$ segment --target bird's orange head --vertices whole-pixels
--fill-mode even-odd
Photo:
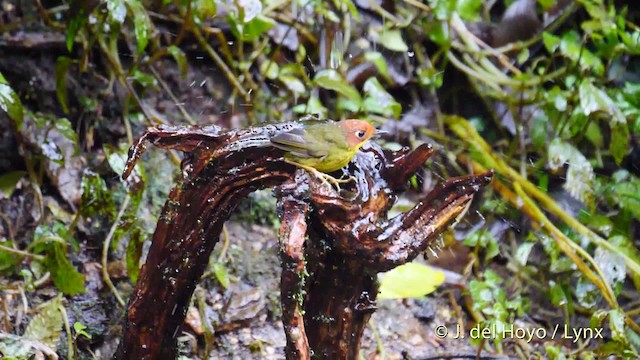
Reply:
[[[345,132],[347,145],[351,148],[358,149],[368,140],[375,134],[376,130],[372,125],[367,122],[363,120],[352,119],[342,120],[343,121],[338,122],[338,127],[339,125],[342,130],[344,134]]]

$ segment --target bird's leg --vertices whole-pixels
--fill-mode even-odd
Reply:
[[[305,170],[309,173],[315,176],[321,180],[323,184],[325,184],[330,187],[333,185],[336,187],[337,191],[341,190],[340,184],[347,183],[356,179],[352,176],[346,179],[340,178],[339,180],[332,176],[319,171],[313,167],[302,164],[286,159],[285,158],[285,162],[296,166]]]

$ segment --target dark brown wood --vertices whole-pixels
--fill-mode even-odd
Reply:
[[[307,229],[306,217],[309,208],[307,203],[299,200],[293,196],[281,196],[280,205],[282,209],[282,221],[279,235],[281,248],[280,253],[282,261],[281,288],[282,321],[287,340],[286,355],[288,359],[308,360],[312,357],[306,332],[302,308],[305,288],[304,287],[306,274],[304,246]],[[280,195],[283,195],[285,191],[295,195],[297,187],[293,181],[287,188],[281,189]]]
[[[241,198],[257,189],[290,181],[277,189],[283,219],[280,235],[283,267],[281,293],[288,359],[328,358],[333,359],[357,359],[362,332],[375,306],[377,293],[376,274],[410,261],[427,248],[435,246],[434,241],[463,210],[474,194],[491,180],[492,173],[447,180],[409,211],[387,221],[387,213],[407,180],[420,168],[434,151],[424,144],[415,150],[386,154],[375,144],[366,144],[350,164],[349,172],[357,179],[340,192],[284,162],[281,151],[269,145],[269,137],[302,125],[297,121],[242,130],[222,131],[218,128],[159,127],[150,129],[131,149],[123,177],[127,177],[143,152],[146,140],[162,148],[182,150],[185,154],[180,181],[170,194],[158,222],[146,263],[142,269],[127,311],[123,337],[116,355],[116,359],[173,359],[176,354],[176,337],[180,332],[191,296],[206,266],[211,252],[218,239],[224,222]],[[306,233],[310,240],[305,244]]]

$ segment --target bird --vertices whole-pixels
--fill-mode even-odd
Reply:
[[[347,183],[356,179],[352,176],[346,179],[337,179],[328,174],[344,167],[352,160],[358,150],[376,133],[376,129],[366,121],[355,119],[348,119],[339,121],[304,121],[302,127],[294,129],[274,135],[270,139],[271,144],[285,152],[284,157],[285,162],[296,166],[321,179],[324,184],[329,186],[334,185],[340,192],[340,184]]]

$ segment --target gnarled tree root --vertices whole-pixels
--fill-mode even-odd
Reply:
[[[377,291],[376,274],[412,260],[433,243],[434,239],[460,214],[476,192],[490,181],[492,173],[447,180],[411,210],[387,221],[387,212],[395,200],[395,194],[432,153],[432,149],[424,144],[412,152],[403,151],[386,156],[376,144],[367,144],[352,161],[349,170],[356,180],[347,191],[340,193],[321,184],[283,161],[282,151],[269,146],[269,136],[298,127],[301,123],[291,122],[242,130],[222,131],[218,128],[159,127],[150,129],[131,149],[124,178],[130,173],[149,141],[159,147],[185,151],[181,179],[169,194],[153,236],[153,242],[128,306],[122,339],[115,359],[171,359],[176,357],[176,338],[180,331],[193,292],[207,265],[211,251],[218,240],[224,222],[241,199],[256,190],[289,182],[277,190],[283,221],[280,233],[283,268],[281,290],[284,326],[287,339],[286,355],[290,359],[308,359],[313,354],[322,358],[355,359],[364,327],[375,306]],[[305,234],[310,236],[305,244]]]

